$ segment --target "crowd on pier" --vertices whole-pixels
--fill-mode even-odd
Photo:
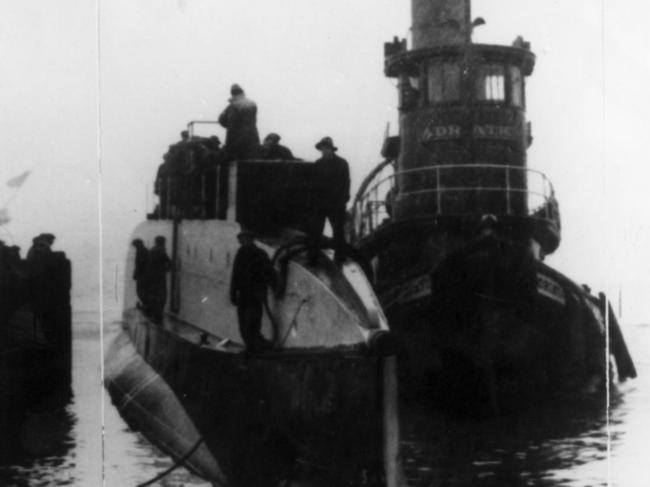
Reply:
[[[6,244],[0,240],[0,326],[7,326],[15,312],[25,305],[29,305],[42,325],[46,340],[53,338],[57,330],[50,329],[50,324],[55,321],[47,318],[64,298],[70,287],[69,278],[69,268],[64,270],[67,260],[62,252],[53,252],[52,247],[56,237],[50,233],[42,233],[32,239],[32,245],[29,249],[25,258],[21,257],[21,250],[19,246]]]

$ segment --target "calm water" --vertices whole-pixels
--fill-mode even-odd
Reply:
[[[562,408],[539,408],[518,417],[477,420],[414,410],[402,411],[403,434],[402,449],[404,474],[409,486],[552,486],[581,487],[612,486],[629,487],[649,485],[643,468],[650,456],[650,369],[646,353],[650,348],[650,326],[626,326],[624,332],[641,376],[612,392],[612,407],[608,410],[597,398],[586,398]],[[172,463],[137,433],[131,432],[119,416],[101,386],[100,345],[96,312],[75,311],[74,350],[71,399],[67,404],[42,408],[29,413],[24,430],[13,441],[26,447],[26,451],[16,454],[9,465],[0,465],[0,486],[84,486],[133,487],[152,478]],[[181,468],[156,485],[165,486],[209,486]],[[110,340],[120,326],[115,321],[117,310],[107,310],[105,340]]]

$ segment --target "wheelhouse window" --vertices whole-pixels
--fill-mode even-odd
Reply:
[[[510,66],[511,100],[512,106],[520,107],[524,107],[523,86],[523,79],[520,68],[515,66]]]
[[[401,75],[399,83],[399,108],[405,110],[411,109],[419,105],[421,96],[419,86],[420,85],[418,77]]]
[[[429,103],[439,103],[452,102],[460,100],[461,84],[461,72],[459,64],[445,63],[433,63],[428,66],[427,80],[428,96]]]
[[[478,68],[475,80],[475,98],[477,101],[500,102],[505,101],[505,70],[503,65],[485,65]]]

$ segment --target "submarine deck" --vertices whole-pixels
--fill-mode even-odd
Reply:
[[[246,350],[245,345],[227,338],[221,337],[182,320],[168,313],[164,313],[162,323],[154,324],[138,308],[132,308],[124,311],[124,327],[129,323],[134,323],[138,325],[155,327],[201,348],[223,353],[236,354],[243,354]],[[337,347],[311,347],[273,348],[255,354],[262,357],[269,358],[280,355],[323,354],[347,352],[354,353],[366,348],[363,343],[356,345],[344,345]]]
[[[221,352],[232,353],[241,353],[245,351],[244,345],[210,333],[167,313],[164,313],[162,323],[154,325],[167,332],[181,338],[187,342],[199,345],[204,348],[211,349]],[[124,312],[124,318],[125,322],[142,321],[149,321],[147,317],[137,308],[132,308]]]

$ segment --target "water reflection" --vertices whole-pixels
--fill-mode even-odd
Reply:
[[[640,487],[648,485],[645,476],[640,474],[650,451],[646,435],[650,428],[650,361],[643,355],[650,345],[650,327],[630,327],[625,331],[639,371],[639,378],[613,390],[609,412],[602,395],[588,396],[557,406],[534,407],[528,413],[510,417],[483,419],[442,413],[411,406],[401,410],[403,471],[409,486],[488,487],[505,486],[580,487]],[[129,429],[110,402],[101,385],[100,344],[97,319],[93,313],[76,313],[75,318],[72,388],[64,389],[28,412],[21,430],[10,431],[13,421],[0,425],[3,444],[0,451],[7,453],[0,463],[0,486],[89,486],[130,487],[149,480],[170,466],[171,461],[147,442],[140,434]],[[209,486],[207,482],[193,476],[183,469],[178,469],[156,485],[163,486]],[[120,326],[107,319],[107,341]]]
[[[648,435],[650,431],[650,358],[647,353],[650,348],[650,325],[638,325],[625,330],[627,342],[639,373],[638,378],[625,384],[615,393],[616,407],[611,409],[610,422],[610,431],[612,440],[609,467],[610,486],[615,487],[645,487],[649,484],[646,473],[650,451],[650,443]]]
[[[130,430],[114,409],[101,384],[101,346],[98,317],[95,311],[78,311],[74,313],[73,364],[71,383],[40,401],[32,404],[28,411],[20,410],[20,417],[0,414],[0,451],[0,486],[17,487],[87,486],[130,487],[152,478],[172,464],[168,458],[150,445],[138,434]],[[192,477],[185,469],[179,469],[156,485],[173,486],[208,486],[205,481]],[[107,320],[109,333],[118,327]]]
[[[403,443],[404,471],[410,486],[442,485],[451,486],[529,486],[587,486],[606,485],[607,435],[607,410],[602,394],[555,406],[538,407],[517,416],[493,418],[475,418],[411,409],[403,412]],[[588,465],[591,472],[584,471],[576,476],[577,471]],[[598,480],[594,481],[594,471]]]
[[[17,418],[13,424],[6,424],[2,425],[3,436],[2,449],[5,453],[3,460],[4,467],[0,467],[0,485],[57,485],[50,474],[62,468],[68,468],[72,465],[67,460],[69,451],[75,446],[71,433],[74,423],[74,417],[68,409],[57,403],[54,407],[44,406],[36,410],[26,411],[22,418]],[[30,474],[35,471],[44,473],[39,477],[39,483],[35,483]]]

